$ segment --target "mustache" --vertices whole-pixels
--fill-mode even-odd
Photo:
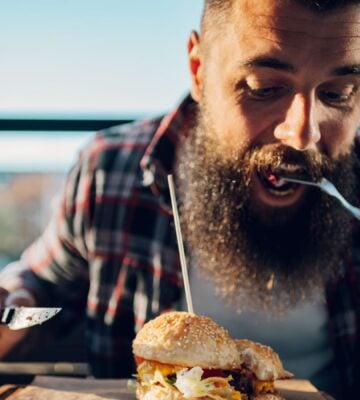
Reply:
[[[248,171],[250,174],[254,172],[265,175],[270,173],[283,174],[288,177],[299,178],[306,178],[315,181],[319,180],[322,176],[328,176],[336,168],[337,162],[333,161],[327,156],[315,150],[299,151],[287,146],[280,144],[267,144],[254,146],[245,153],[242,162],[242,169]]]

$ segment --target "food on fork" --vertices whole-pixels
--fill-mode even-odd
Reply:
[[[133,343],[133,351],[137,365],[137,388],[136,392],[138,400],[183,400],[187,399],[214,400],[273,400],[281,398],[277,393],[274,387],[274,379],[290,378],[292,375],[283,370],[280,360],[275,352],[269,348],[249,341],[236,341],[230,337],[227,331],[208,317],[185,312],[168,312],[148,322],[138,333]]]

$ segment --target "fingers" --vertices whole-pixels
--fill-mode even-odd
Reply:
[[[6,289],[0,287],[0,307],[11,306],[26,306],[31,307],[35,306],[35,300],[31,293],[24,289],[18,289],[13,292],[9,293]]]
[[[27,290],[23,289],[19,289],[14,291],[10,293],[6,290],[0,287],[0,307],[11,306],[19,307],[20,306],[25,306],[32,307],[36,305],[34,297]],[[28,333],[28,329],[15,330],[11,330],[5,325],[0,325],[0,360],[13,349],[19,342],[25,338]]]
[[[14,348],[19,342],[25,338],[28,333],[29,328],[25,329],[17,330],[11,330],[6,326],[1,324],[0,329],[0,360]]]
[[[36,306],[36,303],[34,298],[31,293],[24,289],[18,289],[13,292],[9,293],[5,299],[5,306],[21,306],[32,307]]]

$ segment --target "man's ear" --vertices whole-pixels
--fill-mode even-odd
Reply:
[[[196,31],[192,31],[188,41],[188,56],[190,72],[192,84],[191,85],[191,94],[194,100],[198,102],[200,101],[202,90],[202,66],[200,54],[200,39],[198,34]]]

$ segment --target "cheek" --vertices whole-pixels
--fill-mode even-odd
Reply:
[[[232,110],[228,108],[225,113],[214,112],[212,116],[212,124],[211,134],[216,136],[215,140],[217,143],[218,151],[222,153],[222,157],[232,159],[234,159],[244,153],[253,142],[252,131],[249,127],[244,119],[237,114],[236,110]]]
[[[321,127],[321,137],[322,145],[325,151],[325,153],[333,159],[336,159],[342,155],[348,154],[352,147],[354,140],[356,134],[357,124],[351,123],[346,124],[339,121],[339,123],[335,123]]]
[[[235,100],[233,95],[227,95],[218,88],[208,92],[204,97],[205,101],[203,109],[206,115],[207,124],[211,126],[220,150],[233,157],[242,153],[251,146],[258,143],[266,142],[266,136],[265,132],[269,131],[272,124],[269,118],[262,117],[256,112],[246,109]]]

